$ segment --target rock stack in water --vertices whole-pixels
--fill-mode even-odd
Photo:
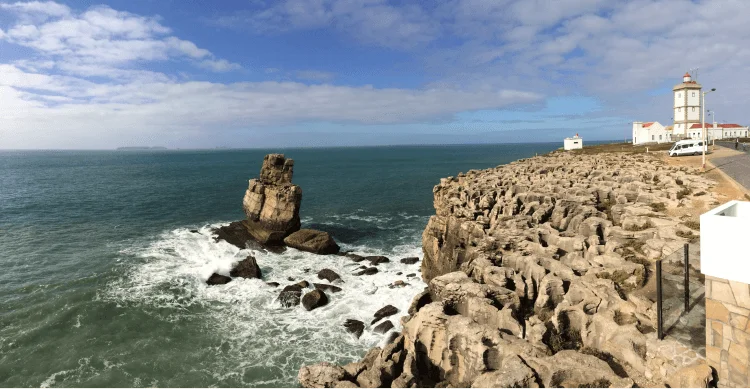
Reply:
[[[292,184],[293,168],[294,163],[292,159],[286,159],[283,154],[268,154],[264,159],[259,179],[251,179],[243,200],[243,206],[247,219],[245,223],[248,231],[252,238],[265,245],[282,245],[285,237],[300,229],[300,221],[299,212],[302,196],[302,192],[299,186]]]
[[[706,386],[712,378],[700,355],[674,338],[657,339],[655,292],[648,286],[653,280],[653,260],[667,255],[697,236],[681,219],[666,210],[692,206],[694,196],[710,202],[715,199],[708,189],[715,184],[693,169],[670,167],[651,154],[603,154],[553,153],[482,171],[472,171],[442,180],[433,190],[435,211],[423,234],[422,278],[430,285],[415,298],[401,322],[402,333],[382,348],[372,348],[362,360],[341,366],[324,363],[302,367],[298,377],[303,387],[618,387],[679,385]],[[349,320],[344,324],[349,332],[358,332],[360,324]],[[374,317],[386,324],[389,307]]]

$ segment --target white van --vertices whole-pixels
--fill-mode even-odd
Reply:
[[[670,148],[669,153],[670,157],[676,156],[687,155],[696,155],[701,154],[705,150],[708,154],[708,149],[702,140],[682,140],[677,142]]]

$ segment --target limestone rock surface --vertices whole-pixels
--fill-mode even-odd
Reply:
[[[692,195],[684,193],[706,192],[712,200],[710,189],[715,183],[691,168],[668,166],[652,154],[618,153],[595,154],[556,152],[481,171],[474,170],[441,180],[433,189],[435,215],[430,218],[422,236],[421,276],[429,286],[415,297],[406,315],[400,319],[401,335],[386,347],[371,349],[352,371],[333,384],[367,387],[552,387],[662,387],[667,384],[703,386],[709,374],[703,366],[681,371],[669,353],[679,347],[673,340],[656,338],[656,303],[646,289],[653,272],[652,260],[685,243],[683,221],[667,213],[665,209],[684,206]],[[354,270],[357,275],[376,267]],[[688,381],[677,381],[677,371]]]
[[[268,154],[264,159],[259,179],[251,179],[243,201],[243,208],[247,217],[246,224],[247,231],[254,240],[266,245],[280,245],[287,236],[300,229],[300,220],[299,213],[302,197],[302,192],[298,185],[291,184],[293,173],[293,160],[285,158],[283,154]]]

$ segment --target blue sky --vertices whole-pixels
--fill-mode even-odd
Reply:
[[[717,111],[717,120],[747,124],[748,49],[750,2],[729,0],[718,2],[667,0],[634,0],[626,3],[597,0],[448,0],[437,2],[373,0],[254,0],[207,2],[124,0],[111,1],[21,2],[0,1],[0,148],[109,148],[134,145],[163,145],[169,147],[262,147],[529,142],[557,141],[576,132],[590,140],[623,139],[633,120],[671,122],[671,88],[689,68],[700,67],[699,82],[718,89],[706,106]],[[671,23],[675,14],[691,15],[690,24]]]

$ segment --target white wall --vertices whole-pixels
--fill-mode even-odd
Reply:
[[[688,119],[686,120],[700,120],[700,107],[686,107],[686,108],[688,112]]]
[[[693,89],[691,90],[687,90],[688,97],[687,100],[687,105],[690,106],[700,106],[700,90],[697,90]]]
[[[577,138],[565,138],[564,143],[564,150],[566,150],[581,149],[583,145],[583,141],[581,137]]]
[[[657,122],[655,122],[646,128],[643,128],[643,122],[633,122],[633,139],[632,144],[660,143],[671,142],[671,132],[666,131],[664,126]]]
[[[750,202],[733,200],[709,211],[700,216],[701,269],[702,274],[725,279],[750,284],[750,263],[746,242],[750,236]],[[719,216],[722,212],[727,216]]]

